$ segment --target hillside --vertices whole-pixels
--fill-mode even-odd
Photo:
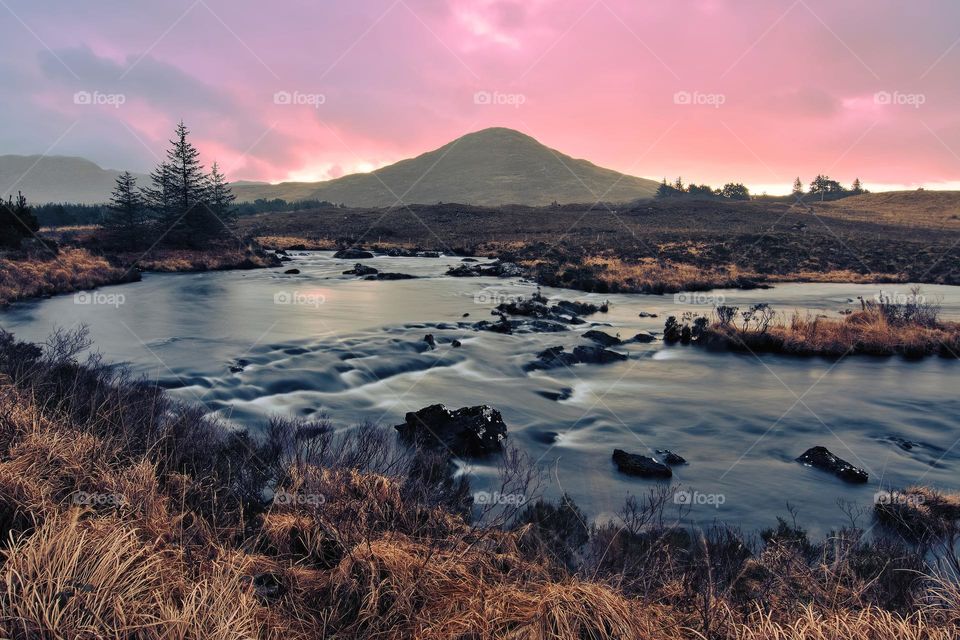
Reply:
[[[80,157],[58,156],[38,156],[2,155],[0,159],[0,196],[15,195],[16,191],[22,191],[32,203],[65,202],[91,204],[106,202],[109,198],[119,171],[102,168],[94,162]],[[138,181],[146,180],[145,176],[137,175]]]
[[[864,194],[824,203],[810,202],[817,213],[843,219],[899,225],[934,228],[960,229],[960,191],[919,191],[915,190]]]
[[[322,183],[239,184],[233,188],[240,201],[249,201],[259,198],[283,198],[287,200],[313,198],[362,207],[392,206],[400,199],[406,203],[432,204],[439,202],[454,202],[488,206],[504,204],[546,205],[554,201],[565,203],[605,201],[624,202],[653,195],[657,187],[655,181],[630,176],[599,167],[585,160],[576,159],[544,146],[533,138],[517,131],[503,128],[490,128],[463,136],[439,148],[366,174],[354,174]]]

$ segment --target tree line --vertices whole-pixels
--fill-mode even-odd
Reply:
[[[839,197],[843,197],[849,195],[857,195],[869,192],[863,188],[859,178],[855,178],[850,189],[846,189],[842,184],[826,175],[818,174],[815,179],[811,182],[807,193],[817,195],[824,199],[828,196]],[[792,192],[794,196],[801,196],[805,195],[804,188],[801,180],[798,176],[794,182]]]
[[[164,160],[160,162],[150,174],[150,185],[138,187],[136,177],[126,171],[117,177],[111,199],[104,212],[102,224],[112,240],[121,243],[126,247],[160,244],[168,246],[197,248],[221,239],[231,233],[236,220],[235,198],[225,177],[215,161],[207,174],[199,158],[199,152],[188,139],[189,131],[182,121],[177,126]]]
[[[704,184],[699,185],[692,183],[688,185],[684,185],[682,178],[678,177],[672,185],[664,178],[662,182],[658,187],[656,194],[657,198],[684,196],[692,196],[706,198],[723,198],[733,200],[750,200],[750,191],[743,183],[727,183],[722,188],[714,189],[708,185]]]

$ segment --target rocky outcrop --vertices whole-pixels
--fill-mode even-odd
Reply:
[[[629,475],[650,478],[668,478],[672,477],[672,470],[667,466],[650,457],[637,454],[631,454],[619,449],[615,449],[612,456],[613,461],[621,472]]]
[[[500,451],[507,436],[507,429],[500,412],[486,405],[466,407],[452,411],[440,403],[406,414],[404,424],[395,427],[404,441],[417,446],[434,449],[447,449],[457,456],[483,456]]]
[[[605,347],[617,345],[621,344],[622,342],[620,338],[610,335],[602,331],[593,329],[586,331],[583,335],[583,337],[593,341]]]
[[[817,446],[809,449],[795,460],[803,464],[829,472],[848,482],[855,483],[867,483],[869,474],[864,470],[856,467],[831,453],[825,447]]]
[[[627,360],[628,356],[596,346],[576,346],[572,352],[566,352],[564,346],[556,346],[547,349],[538,354],[538,360],[528,365],[527,370],[542,369],[547,369],[578,364],[605,364]]]
[[[336,252],[333,257],[337,259],[346,259],[355,260],[370,259],[374,257],[374,254],[365,250],[354,248],[348,248]]]

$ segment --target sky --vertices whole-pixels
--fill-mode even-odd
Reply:
[[[359,0],[163,0],[0,0],[0,154],[79,155],[108,168],[147,171],[158,160],[178,120],[185,120],[206,164],[216,160],[231,180],[322,180],[373,169],[436,148],[465,133],[493,126],[514,127],[561,151],[632,175],[717,185],[739,180],[756,192],[788,193],[796,176],[807,183],[820,172],[848,184],[858,176],[868,189],[960,188],[960,6],[956,0]]]

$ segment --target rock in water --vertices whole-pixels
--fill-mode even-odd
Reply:
[[[357,260],[374,258],[374,256],[371,252],[354,248],[348,248],[336,252],[333,257],[337,259],[348,259]]]
[[[441,404],[435,404],[406,414],[404,424],[395,427],[406,442],[427,448],[440,449],[446,448],[458,456],[481,456],[500,451],[507,434],[507,429],[500,412],[486,405],[466,407],[451,411]]]
[[[667,466],[649,457],[637,454],[631,454],[619,449],[615,449],[612,456],[613,461],[617,465],[619,470],[625,474],[649,478],[668,478],[672,477],[672,470]]]
[[[669,465],[682,465],[687,464],[687,461],[681,456],[669,450],[664,449],[662,450],[657,450],[657,454],[664,456],[664,462]]]
[[[605,347],[621,344],[621,339],[598,330],[589,330],[584,333],[583,337],[593,341]]]
[[[864,470],[856,467],[832,454],[829,450],[821,446],[817,446],[809,449],[796,459],[799,462],[834,474],[847,482],[856,483],[867,483],[869,474]]]
[[[372,267],[365,265],[361,263],[356,263],[353,269],[349,270],[343,272],[344,275],[353,275],[360,276],[373,275],[378,273],[378,270]]]
[[[293,268],[285,271],[284,270],[284,274],[293,275],[297,275],[301,273],[299,269]]]
[[[426,334],[423,340],[428,346],[431,350],[436,348],[436,342],[435,337],[431,334]]]
[[[633,337],[627,342],[644,343],[650,343],[655,341],[657,337],[647,332],[640,332]]]

